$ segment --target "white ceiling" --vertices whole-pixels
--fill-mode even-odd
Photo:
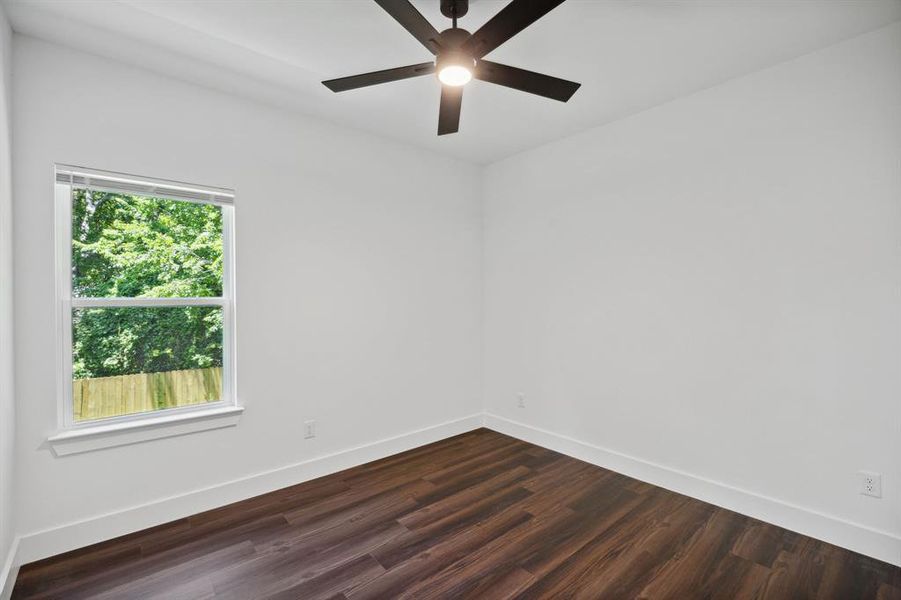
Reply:
[[[581,82],[583,87],[565,104],[477,81],[466,86],[460,134],[436,137],[439,84],[430,76],[336,94],[319,84],[320,80],[430,60],[430,54],[372,0],[3,0],[16,31],[108,56],[233,93],[244,95],[479,163],[487,163],[558,138],[608,122],[854,36],[901,19],[901,0],[569,0],[487,57],[492,60]],[[472,0],[469,14],[458,23],[473,32],[506,3],[493,0]],[[438,10],[439,0],[413,1],[439,31],[450,25]]]

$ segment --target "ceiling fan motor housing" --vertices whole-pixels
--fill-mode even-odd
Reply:
[[[439,34],[438,44],[441,46],[442,51],[451,50],[458,48],[468,39],[471,37],[470,31],[460,28],[451,28],[443,31]]]

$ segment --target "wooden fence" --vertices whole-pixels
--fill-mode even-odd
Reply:
[[[222,391],[222,368],[213,368],[137,374],[121,376],[73,380],[73,404],[75,421],[88,420],[197,404],[220,400]]]

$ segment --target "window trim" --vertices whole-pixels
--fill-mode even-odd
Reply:
[[[155,439],[179,436],[197,432],[236,426],[244,410],[242,406],[227,406],[202,410],[195,410],[182,414],[169,414],[169,411],[150,413],[151,417],[122,423],[106,423],[96,426],[62,431],[49,437],[47,441],[56,456],[63,456],[107,448],[134,444]]]
[[[232,191],[160,179],[59,164],[54,164],[53,169],[54,231],[55,253],[54,269],[57,351],[57,432],[47,439],[58,455],[72,453],[59,451],[58,447],[87,447],[82,451],[167,436],[165,429],[171,425],[177,432],[170,435],[187,433],[184,422],[210,420],[211,427],[195,426],[186,429],[197,430],[216,428],[235,424],[243,409],[239,405],[236,394],[235,345],[234,209]],[[219,306],[223,311],[223,332],[222,397],[219,401],[196,405],[75,422],[72,386],[72,310],[76,308],[123,307]],[[71,235],[72,189],[77,187],[129,193],[189,202],[215,204],[222,208],[223,270],[223,296],[206,298],[72,298]],[[126,436],[121,443],[85,443],[84,439],[152,428],[157,433]],[[147,189],[117,189],[114,184],[103,185],[103,181],[110,182],[120,181],[135,185],[145,185]],[[76,177],[91,181],[88,185],[73,181]],[[223,416],[233,417],[235,422],[223,423]],[[69,176],[69,182],[59,180],[61,176]]]

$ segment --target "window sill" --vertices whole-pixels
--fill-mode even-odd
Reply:
[[[229,406],[207,410],[162,416],[134,421],[67,430],[49,437],[47,441],[56,456],[63,456],[164,438],[178,436],[203,431],[228,427],[237,425],[244,409],[237,406]]]

